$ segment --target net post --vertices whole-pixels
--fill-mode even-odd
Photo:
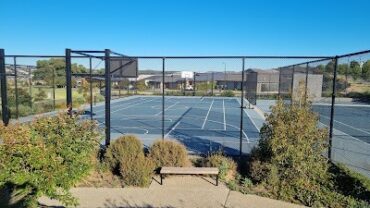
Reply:
[[[105,145],[107,148],[110,144],[110,138],[111,140],[110,133],[111,128],[110,119],[110,109],[111,89],[111,82],[110,63],[110,53],[111,53],[109,49],[105,49],[104,51],[105,57]]]
[[[65,51],[65,55],[66,73],[66,103],[68,110],[68,114],[71,115],[72,115],[72,79],[71,62],[71,49],[66,49]]]
[[[7,90],[6,76],[5,61],[5,51],[4,49],[0,49],[0,64],[1,88],[1,96],[2,114],[2,118],[4,125],[8,125],[9,121],[9,113],[10,113],[8,109]]]
[[[245,58],[242,58],[242,74],[241,91],[241,96],[240,117],[240,148],[239,146],[240,150],[239,155],[242,156],[242,148],[243,130],[243,122],[244,100],[244,96],[244,78]]]
[[[331,110],[330,115],[329,131],[329,135],[328,154],[328,159],[330,160],[332,159],[331,155],[332,149],[332,141],[333,133],[334,115],[335,106],[336,92],[336,88],[337,70],[338,60],[338,56],[335,56],[334,61],[333,81],[332,90]]]

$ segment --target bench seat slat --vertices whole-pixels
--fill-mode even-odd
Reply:
[[[199,174],[203,174],[216,175],[219,173],[219,169],[218,168],[202,167],[162,167],[160,173],[161,174],[195,174],[193,175]]]

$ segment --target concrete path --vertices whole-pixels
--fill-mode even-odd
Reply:
[[[80,207],[87,207],[91,208],[96,207],[189,207],[193,208],[198,207],[261,207],[265,208],[272,207],[276,208],[281,207],[298,207],[300,206],[254,195],[244,195],[238,192],[231,191],[222,183],[218,186],[214,185],[215,181],[207,177],[183,176],[172,176],[164,179],[164,185],[162,186],[158,183],[159,179],[155,178],[149,188],[75,188],[71,190],[74,196],[79,198]],[[40,204],[48,206],[61,206],[61,204],[57,201],[43,197],[39,199]]]

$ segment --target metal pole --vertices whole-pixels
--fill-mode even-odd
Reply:
[[[245,60],[243,57],[242,62],[242,72],[241,93],[241,98],[240,115],[240,156],[242,156],[242,147],[243,131],[243,121],[244,113],[243,115],[244,107],[244,96],[243,98],[244,90],[243,88],[244,84],[244,72],[245,64]]]
[[[1,96],[2,114],[2,118],[4,125],[8,125],[10,116],[9,115],[8,105],[7,94],[6,72],[5,65],[5,53],[4,49],[0,49],[0,64],[1,88]]]
[[[334,60],[335,61],[334,66],[334,73],[332,91],[332,99],[331,106],[330,119],[329,138],[328,155],[329,160],[333,159],[332,158],[331,156],[332,148],[332,141],[333,133],[334,115],[335,106],[336,90],[336,86],[337,70],[338,56],[336,56]]]
[[[90,56],[89,61],[89,65],[90,81],[90,119],[93,120],[93,86],[92,82],[93,84],[92,79],[92,59]]]
[[[165,100],[164,91],[165,93],[164,89],[165,75],[165,58],[162,58],[162,138],[164,141],[165,128],[164,130],[165,126],[164,124],[165,114]]]
[[[304,94],[305,98],[304,99],[305,103],[307,103],[307,100],[308,96],[307,98],[308,94],[308,78],[309,72],[308,74],[309,67],[309,63],[306,63],[306,73],[305,88],[305,96]]]
[[[214,96],[214,72],[212,72],[211,81],[211,87],[212,87],[211,91],[211,95]]]
[[[71,49],[66,49],[65,53],[66,75],[66,103],[68,110],[68,112],[71,116],[72,114],[72,79],[71,62]]]
[[[110,51],[109,49],[105,49],[105,128],[105,143],[106,147],[110,145],[110,126],[111,128],[110,121],[110,109],[111,89],[111,84],[110,65]]]
[[[293,104],[293,96],[294,92],[293,94],[294,88],[294,77],[295,71],[295,67],[294,65],[292,71],[291,86],[291,104]]]
[[[282,69],[281,68],[277,69],[279,70],[279,81],[278,90],[278,94],[279,100],[281,97],[281,80],[282,82],[281,77],[281,73]]]
[[[53,92],[53,108],[55,111],[56,105],[56,93],[55,78],[55,68],[53,67],[52,71],[53,75],[52,78]]]
[[[30,66],[26,67],[28,68],[29,78],[29,92],[31,99],[30,106],[32,110],[33,105],[32,100],[32,79],[31,68]]]
[[[14,70],[15,77],[14,82],[15,80],[15,97],[16,113],[16,117],[18,120],[19,114],[19,98],[18,89],[17,74],[17,66],[16,57],[14,57],[14,68],[15,72]]]
[[[194,81],[193,86],[193,96],[195,96],[196,92],[196,72],[193,72],[193,78],[194,76],[193,81]]]
[[[120,81],[122,80],[118,81],[118,85],[119,93],[118,97],[120,98],[121,97],[121,93],[122,81]]]

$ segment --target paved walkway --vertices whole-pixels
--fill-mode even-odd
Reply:
[[[215,180],[205,177],[183,176],[172,176],[164,179],[164,184],[162,187],[155,179],[152,183],[149,188],[76,188],[72,189],[73,195],[79,198],[80,207],[87,207],[91,208],[96,207],[192,207],[243,207],[260,208],[297,207],[301,206],[254,195],[244,195],[238,192],[231,191],[222,183],[218,186],[214,186]],[[62,206],[57,201],[42,197],[39,201],[41,204],[49,206]]]

